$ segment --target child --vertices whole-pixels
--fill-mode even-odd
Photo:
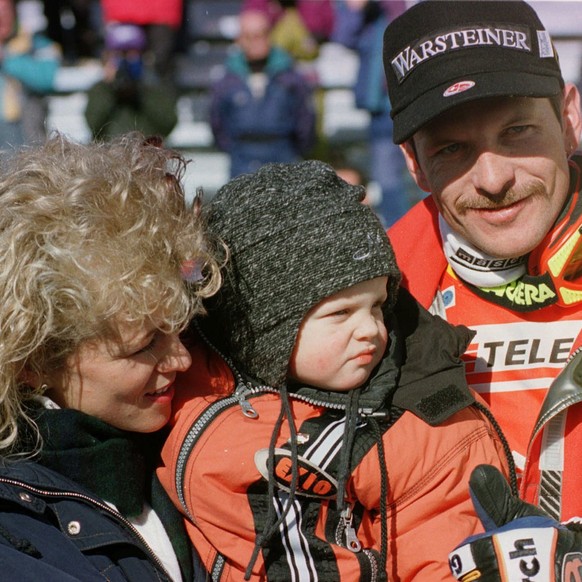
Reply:
[[[214,580],[368,580],[450,580],[447,556],[456,543],[480,530],[468,493],[468,475],[477,464],[489,463],[508,473],[500,439],[466,385],[460,356],[472,336],[467,328],[451,326],[422,309],[405,291],[399,291],[400,275],[387,236],[372,210],[361,203],[365,189],[345,183],[323,162],[309,161],[296,164],[272,164],[227,183],[209,205],[209,231],[224,241],[230,250],[222,289],[208,306],[209,315],[200,322],[200,339],[191,351],[195,364],[179,380],[174,426],[163,452],[162,482],[187,517],[188,532]]]

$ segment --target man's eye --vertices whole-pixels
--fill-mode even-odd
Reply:
[[[459,143],[454,143],[446,146],[440,149],[437,153],[440,154],[444,155],[448,155],[456,153],[460,150],[461,146]]]
[[[530,126],[525,125],[522,125],[518,126],[513,126],[507,129],[507,133],[512,134],[520,134],[525,132],[529,127]]]

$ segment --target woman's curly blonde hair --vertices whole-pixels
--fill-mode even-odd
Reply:
[[[186,165],[183,157],[136,133],[103,143],[77,144],[58,134],[50,137],[44,146],[22,150],[7,160],[0,173],[0,450],[8,450],[16,442],[19,419],[26,419],[24,400],[41,389],[43,378],[64,367],[67,360],[86,340],[117,337],[119,321],[153,324],[164,332],[182,331],[193,316],[202,311],[202,300],[216,291],[220,283],[219,266],[209,251],[210,247],[196,209],[187,204],[181,183]]]

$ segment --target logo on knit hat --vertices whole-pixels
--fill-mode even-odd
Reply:
[[[374,254],[378,255],[382,247],[382,241],[381,237],[379,233],[374,234],[370,233],[366,233],[366,239],[364,245],[356,250],[353,255],[354,260],[359,261],[365,260],[370,257]]]

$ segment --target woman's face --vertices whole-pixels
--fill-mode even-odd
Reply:
[[[190,355],[176,334],[165,334],[152,327],[125,325],[120,328],[121,341],[96,340],[85,343],[67,361],[65,370],[51,377],[47,395],[63,408],[72,408],[98,418],[119,429],[135,432],[148,433],[162,428],[170,418],[176,372],[187,370],[191,364]]]

